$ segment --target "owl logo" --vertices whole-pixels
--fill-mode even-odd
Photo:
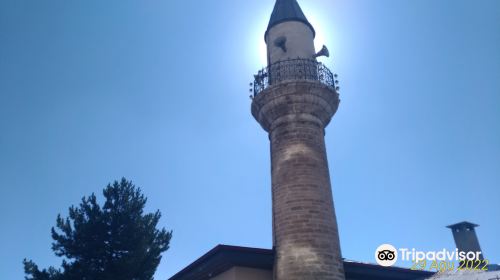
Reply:
[[[397,249],[393,246],[389,244],[384,244],[380,246],[375,250],[375,259],[378,264],[382,266],[387,267],[394,265],[396,263],[398,255],[397,254]]]

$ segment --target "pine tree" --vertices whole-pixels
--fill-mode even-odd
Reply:
[[[173,233],[157,227],[161,215],[159,211],[145,214],[144,209],[147,200],[138,188],[124,178],[120,182],[116,181],[106,187],[103,191],[105,202],[102,208],[98,203],[95,194],[83,198],[78,207],[70,206],[69,215],[66,219],[58,215],[56,222],[56,228],[52,228],[52,249],[57,256],[63,258],[61,268],[57,269],[50,267],[41,271],[33,261],[23,260],[26,275],[25,280],[71,280],[151,280],[161,259],[161,254],[167,250]]]

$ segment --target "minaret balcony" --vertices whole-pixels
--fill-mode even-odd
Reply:
[[[313,81],[317,81],[329,87],[335,91],[339,91],[338,85],[337,75],[332,73],[325,65],[313,59],[304,59],[298,58],[296,59],[290,59],[276,62],[263,69],[258,71],[254,76],[253,91],[255,96],[272,85],[288,81],[304,80]]]

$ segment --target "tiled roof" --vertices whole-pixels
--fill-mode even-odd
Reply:
[[[266,270],[272,270],[274,261],[274,251],[270,249],[264,249],[222,245],[218,245],[207,253],[170,278],[168,280],[208,280],[233,267],[248,267]],[[432,276],[433,272],[423,271],[419,271],[396,267],[384,267],[373,264],[350,261],[344,261],[344,268],[346,276],[346,280],[355,279],[386,280],[409,280],[424,279]]]
[[[443,273],[439,273],[428,279],[431,280],[496,280],[496,279],[500,280],[500,271],[477,271],[463,270],[461,271],[454,271]]]

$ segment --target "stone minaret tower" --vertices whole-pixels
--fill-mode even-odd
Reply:
[[[324,139],[325,129],[338,108],[339,100],[334,76],[327,68],[317,61],[314,46],[315,31],[304,15],[296,0],[277,0],[265,36],[267,46],[268,66],[255,75],[254,92],[251,110],[254,117],[269,135],[271,151],[273,231],[273,244],[275,251],[274,280],[318,280],[345,279],[339,241],[339,236],[334,208]]]

